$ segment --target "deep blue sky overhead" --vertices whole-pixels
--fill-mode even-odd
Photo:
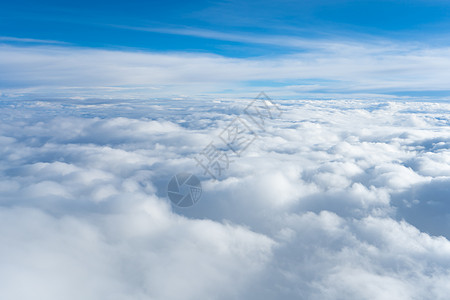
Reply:
[[[132,47],[155,50],[180,50],[205,51],[232,56],[258,55],[265,51],[258,46],[250,47],[244,43],[191,36],[183,36],[165,33],[163,29],[199,29],[233,33],[286,35],[304,37],[351,37],[362,38],[367,35],[408,40],[431,41],[438,38],[441,43],[448,43],[448,30],[450,23],[450,3],[446,1],[359,1],[339,0],[337,1],[129,1],[125,2],[105,1],[73,1],[69,2],[53,1],[4,1],[1,5],[0,35],[4,36],[62,41],[79,46],[98,47]],[[131,29],[148,29],[153,31],[141,31]],[[275,47],[271,51],[284,51]]]

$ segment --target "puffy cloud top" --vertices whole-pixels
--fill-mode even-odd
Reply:
[[[0,131],[0,295],[2,299],[360,299],[447,299],[450,292],[450,225],[448,216],[450,193],[450,107],[448,103],[357,101],[279,101],[283,115],[266,122],[265,131],[257,131],[258,137],[240,156],[235,156],[218,181],[208,177],[192,158],[218,137],[235,116],[243,117],[244,100],[214,101],[97,101],[2,101]],[[202,180],[203,196],[195,206],[185,209],[172,206],[166,195],[167,182],[178,172],[191,172]]]

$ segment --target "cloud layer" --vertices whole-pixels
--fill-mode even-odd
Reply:
[[[65,100],[61,101],[2,101],[0,130],[0,294],[3,299],[100,299],[415,299],[447,299],[450,276],[449,188],[450,184],[450,107],[447,103],[360,101],[281,101],[283,115],[267,123],[259,137],[216,181],[205,176],[192,158],[217,137],[235,116],[241,116],[247,101],[105,101],[89,102]],[[189,209],[173,208],[166,196],[166,183],[178,172],[192,172],[202,179],[203,195],[199,203]]]
[[[233,41],[243,39],[251,43],[279,44],[290,49],[287,54],[259,57],[235,58],[203,53],[163,52],[142,52],[134,50],[109,50],[45,45],[15,46],[6,44],[0,45],[1,94],[3,98],[38,97],[65,97],[69,95],[86,98],[116,98],[181,97],[185,96],[196,97],[207,95],[221,97],[229,95],[250,96],[263,89],[276,96],[293,97],[309,92],[322,93],[377,93],[394,94],[400,92],[448,92],[449,49],[445,46],[437,47],[387,41],[359,41],[303,39],[280,36],[245,36],[207,32],[208,37],[215,36]],[[179,34],[199,35],[204,32],[192,30],[186,33],[174,31]]]

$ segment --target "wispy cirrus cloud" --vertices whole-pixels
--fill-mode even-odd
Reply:
[[[191,27],[178,28],[148,27],[137,26],[117,25],[110,25],[114,27],[138,31],[179,35],[202,38],[233,42],[269,45],[282,47],[301,48],[311,49],[316,48],[322,48],[333,43],[332,42],[322,41],[316,41],[285,35],[287,36],[273,35],[260,35],[252,33],[231,33]]]
[[[30,38],[24,38],[5,36],[0,36],[0,42],[12,42],[27,43],[46,44],[67,44],[66,42],[53,40],[36,39]]]
[[[237,96],[263,89],[279,96],[296,96],[307,91],[325,93],[375,93],[393,94],[401,92],[434,91],[445,92],[449,90],[446,78],[450,78],[450,47],[427,47],[423,45],[385,41],[369,42],[323,41],[315,39],[285,39],[281,37],[247,37],[240,35],[186,29],[173,31],[174,34],[185,34],[253,43],[262,43],[294,45],[300,47],[290,54],[245,58],[227,57],[210,53],[137,51],[132,49],[114,50],[48,45],[38,45],[23,47],[5,43],[0,46],[0,62],[2,77],[0,84],[3,95],[37,95],[58,96],[62,94],[86,97],[134,97],[138,96],[157,97],[210,94],[226,93]]]

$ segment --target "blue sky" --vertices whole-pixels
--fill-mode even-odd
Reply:
[[[289,50],[282,47],[262,47],[243,42],[220,40],[213,37],[203,38],[193,35],[169,34],[166,30],[194,29],[253,35],[286,35],[300,37],[365,39],[375,37],[428,42],[438,39],[440,43],[448,43],[448,28],[450,24],[450,4],[446,1],[341,1],[336,1],[132,1],[94,1],[74,1],[64,3],[60,1],[5,1],[1,6],[1,36],[61,41],[84,47],[129,47],[141,49],[158,50],[204,51],[231,56],[247,56],[282,53]]]
[[[29,50],[48,47],[50,52],[55,50],[71,52],[89,49],[100,51],[104,50],[123,53],[177,53],[208,57],[212,56],[222,59],[239,59],[244,64],[271,59],[275,62],[292,58],[296,61],[317,62],[328,56],[335,61],[357,57],[364,52],[365,56],[356,65],[366,65],[378,68],[381,59],[386,65],[386,77],[392,76],[391,54],[413,58],[424,58],[421,62],[406,62],[394,68],[396,72],[412,65],[417,67],[407,74],[430,72],[423,81],[428,82],[432,74],[440,74],[439,70],[428,70],[427,64],[432,58],[434,66],[446,66],[447,62],[442,63],[436,62],[447,57],[449,42],[448,30],[450,23],[450,3],[446,1],[359,1],[332,1],[130,1],[126,2],[96,1],[63,2],[59,1],[15,1],[3,2],[0,6],[0,44],[6,47],[28,48],[27,57],[37,52]],[[396,95],[423,95],[430,91],[430,95],[447,95],[447,89],[433,81],[430,86],[406,87],[404,82],[421,79],[414,75],[396,74],[394,80],[400,83],[393,87],[381,86],[382,82],[367,87],[358,82],[356,90],[354,80],[381,72],[370,67],[364,74],[353,74],[353,78],[325,75],[330,71],[324,69],[322,74],[306,75],[283,75],[284,70],[275,71],[278,75],[273,77],[256,78],[248,77],[233,81],[227,80],[222,81],[224,86],[213,90],[217,93],[230,89],[241,95],[240,88],[257,86],[261,89],[276,86],[318,86],[314,91],[331,93],[354,92]],[[4,94],[10,95],[12,86],[27,86],[34,90],[36,86],[10,80],[0,82]],[[182,92],[181,85],[179,90],[167,92],[164,96],[195,95],[201,94],[200,90]],[[27,66],[12,66],[3,53],[8,69],[18,70]],[[166,87],[171,84],[180,85],[177,81],[163,83]],[[61,77],[53,70],[49,77]],[[118,86],[113,82],[103,82],[107,86]],[[57,69],[71,69],[70,65],[61,66]],[[322,84],[341,81],[339,85]],[[338,51],[351,47],[352,51]],[[431,49],[437,52],[423,53]],[[357,48],[365,50],[354,53]],[[377,57],[376,62],[367,62]],[[17,74],[17,79],[25,74]],[[138,81],[135,86],[144,84]],[[318,71],[324,66],[317,66]],[[156,83],[159,89],[162,84]],[[374,49],[377,54],[370,53]]]

